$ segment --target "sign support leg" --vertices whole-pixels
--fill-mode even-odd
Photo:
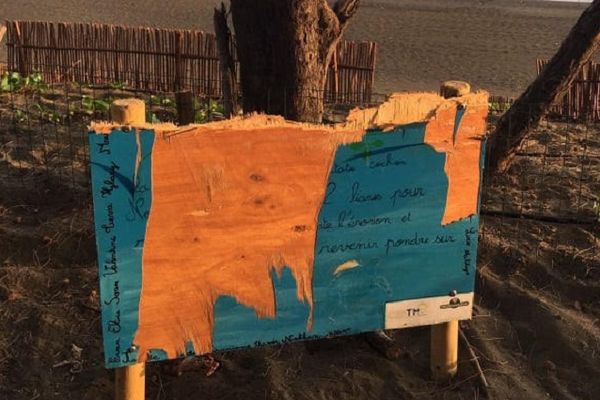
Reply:
[[[145,400],[145,363],[138,363],[133,365],[116,369],[115,372],[115,400]],[[111,106],[111,119],[118,124],[133,125],[143,125],[145,122],[145,104],[142,100],[134,99],[125,99],[115,101]]]
[[[434,379],[440,381],[447,380],[457,375],[458,359],[459,325],[457,320],[431,326],[431,349],[430,368]],[[442,83],[440,90],[440,94],[445,98],[459,97],[464,95],[470,93],[470,84],[460,81],[447,81]]]
[[[457,320],[431,326],[431,351],[430,368],[434,379],[440,381],[447,380],[455,376],[457,372],[458,352],[458,322]]]
[[[139,363],[130,366],[119,368],[115,370],[115,400],[145,400],[145,363]]]

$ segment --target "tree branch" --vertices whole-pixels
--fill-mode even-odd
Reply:
[[[335,46],[342,35],[347,23],[357,11],[361,0],[337,0],[333,7],[328,4],[327,0],[321,0],[319,4],[319,27],[321,39],[321,44],[320,59],[328,65],[330,59]]]
[[[539,122],[554,102],[566,93],[581,67],[590,60],[600,43],[600,0],[595,0],[581,15],[579,19],[561,45],[559,49],[536,79],[530,85],[527,89],[512,105],[499,120],[493,135],[488,139],[489,157],[485,171],[487,176],[496,173],[502,173],[507,170],[519,147],[529,131],[537,126]]]
[[[348,20],[353,17],[358,9],[361,0],[337,0],[333,6],[333,10],[338,19],[342,29]]]
[[[221,73],[221,81],[223,94],[224,110],[225,115],[228,119],[237,112],[237,105],[235,64],[232,56],[232,52],[230,47],[231,39],[231,34],[227,22],[227,17],[228,13],[223,1],[220,9],[215,7],[213,19],[219,57],[219,62]]]

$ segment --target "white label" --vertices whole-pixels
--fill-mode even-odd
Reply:
[[[454,320],[460,320],[471,319],[472,314],[473,292],[461,293],[454,296],[445,296],[406,300],[389,303],[385,305],[385,329],[394,329],[437,324]]]

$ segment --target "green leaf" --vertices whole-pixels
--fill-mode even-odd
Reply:
[[[103,100],[94,100],[93,105],[94,110],[97,111],[105,112],[109,111],[110,107],[110,103],[107,102]]]
[[[157,106],[161,104],[161,101],[159,97],[155,95],[151,95],[149,100],[150,104],[150,105]]]
[[[81,100],[81,104],[84,112],[85,112],[89,114],[93,112],[94,108],[94,104],[93,100],[90,96],[84,95]]]
[[[11,90],[11,86],[9,83],[9,79],[8,74],[3,74],[1,79],[0,82],[0,90],[3,91],[9,91]]]
[[[37,85],[41,84],[43,82],[43,78],[41,73],[40,72],[36,72],[32,74],[29,77],[30,82]]]
[[[195,117],[194,119],[196,123],[206,123],[207,121],[207,116],[205,111],[203,110],[197,110],[195,113]]]

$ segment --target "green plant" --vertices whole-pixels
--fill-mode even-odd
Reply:
[[[44,82],[42,74],[39,72],[35,72],[23,78],[18,72],[5,72],[0,79],[0,91],[8,92],[22,90],[20,89],[40,91],[47,89],[48,85]]]
[[[25,88],[32,89],[36,91],[42,91],[47,89],[48,87],[46,83],[44,82],[42,74],[39,72],[35,72],[27,76],[24,80],[24,86]]]
[[[94,99],[90,96],[84,95],[81,101],[81,107],[83,112],[89,115],[91,115],[97,112],[108,112],[110,109],[110,104],[112,103],[113,99],[109,97],[106,99]]]
[[[113,82],[109,84],[109,87],[114,90],[121,90],[125,89],[126,86],[125,83],[121,82]]]
[[[41,103],[34,103],[31,107],[34,111],[38,113],[41,120],[53,123],[62,123],[63,117],[60,113],[55,110],[50,109]]]
[[[18,72],[5,72],[2,76],[0,80],[0,91],[14,91],[18,90],[22,87],[23,83],[21,76]]]
[[[152,123],[159,123],[161,122],[155,113],[149,110],[147,110],[146,113],[146,121]]]
[[[151,95],[149,98],[149,105],[152,106],[159,106],[170,107],[174,105],[174,104],[173,100],[169,99],[169,98],[158,95]]]
[[[194,119],[196,123],[205,123],[216,119],[220,119],[224,118],[224,110],[223,105],[218,102],[214,100],[209,100],[208,103],[200,104],[195,98],[194,100],[195,117]]]

